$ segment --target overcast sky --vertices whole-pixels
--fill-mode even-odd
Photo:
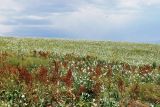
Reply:
[[[156,41],[158,38],[160,41],[160,0],[0,0],[0,36],[15,36],[24,37],[28,36],[33,37],[50,37],[57,38],[78,39],[100,40],[129,41],[135,42],[140,41]]]

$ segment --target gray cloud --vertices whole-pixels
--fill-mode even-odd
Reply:
[[[0,0],[1,4],[0,5],[0,34],[11,35],[28,35],[43,36],[41,35],[52,37],[50,36],[72,38],[95,39],[102,39],[123,40],[127,40],[132,41],[137,40],[136,38],[140,35],[157,35],[153,37],[156,37],[160,33],[158,27],[159,21],[160,20],[154,17],[159,17],[160,4],[160,0],[78,0],[36,0]],[[145,26],[151,24],[153,28]],[[139,33],[137,37],[136,35],[137,31]],[[147,36],[146,40],[151,38]],[[150,28],[153,31],[149,31]],[[144,38],[145,36],[140,37]],[[147,18],[150,17],[150,19]]]

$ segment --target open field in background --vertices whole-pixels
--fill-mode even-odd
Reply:
[[[44,39],[31,39],[27,38],[23,39],[13,38],[0,38],[0,49],[3,51],[8,51],[13,53],[17,53],[15,54],[18,55],[17,52],[19,52],[19,54],[26,55],[31,55],[33,50],[42,51],[47,51],[53,53],[60,54],[58,55],[63,55],[67,53],[73,53],[80,56],[90,55],[91,56],[96,57],[101,60],[112,61],[118,61],[125,62],[136,65],[143,64],[150,64],[154,62],[159,63],[160,65],[160,45],[131,43],[123,42],[105,42],[99,41],[101,42],[83,41],[78,41],[64,40]]]
[[[146,44],[134,43],[120,42],[88,41],[80,41],[48,39],[40,39],[0,37],[0,106],[8,107],[7,105],[13,106],[28,107],[94,107],[154,107],[160,107],[160,45]]]

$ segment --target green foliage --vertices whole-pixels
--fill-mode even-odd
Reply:
[[[138,101],[145,104],[153,105],[154,107],[158,107],[160,103],[160,95],[158,90],[160,90],[160,74],[159,69],[160,60],[158,59],[160,56],[160,49],[159,45],[141,44],[97,41],[93,42],[89,41],[73,41],[42,39],[34,39],[4,38],[0,37],[0,42],[0,79],[0,106],[31,107],[74,107],[72,106],[81,107],[109,107],[128,106],[133,101]]]

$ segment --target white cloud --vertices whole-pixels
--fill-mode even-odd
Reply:
[[[13,30],[12,26],[6,25],[0,25],[0,33],[1,35],[5,35],[5,34],[13,31]]]
[[[0,16],[0,23],[1,23],[7,20],[5,16]]]
[[[117,4],[118,7],[125,8],[139,9],[141,9],[147,6],[160,6],[160,0],[117,0],[118,3]]]
[[[2,24],[7,21],[8,21],[8,18],[4,16],[0,16],[0,35],[4,35],[9,32],[13,31],[13,28],[10,26]]]
[[[122,12],[124,11],[115,12],[111,10],[104,10],[91,5],[87,5],[87,6],[80,7],[79,10],[71,13],[64,14],[58,13],[60,14],[53,14],[52,17],[50,17],[51,22],[52,20],[53,28],[56,28],[67,31],[67,32],[71,32],[71,34],[78,36],[78,35],[82,37],[82,36],[85,37],[96,35],[103,36],[109,32],[118,29],[120,29],[134,22],[137,18],[135,14],[137,14],[136,13],[132,11],[128,11]]]
[[[23,20],[24,19],[37,20],[43,20],[48,18],[48,16],[36,15],[23,15],[19,16],[13,16],[14,19],[18,20],[19,19]]]
[[[23,10],[23,8],[22,4],[21,4],[16,0],[0,0],[0,11],[17,11],[18,12]]]
[[[118,0],[118,6],[122,7],[123,8],[139,8],[140,7],[143,0]]]
[[[15,27],[13,26],[7,25],[3,23],[5,23],[11,21],[11,17],[16,16],[14,15],[18,15],[18,13],[22,12],[24,9],[23,5],[21,4],[16,0],[0,0],[0,35],[6,35],[11,32],[13,32]]]
[[[156,6],[160,5],[160,0],[147,0],[145,1],[147,5],[151,6],[154,5],[158,5]]]
[[[132,33],[135,30],[134,25],[140,25],[142,20],[142,19],[146,20],[149,14],[145,14],[145,9],[152,10],[149,12],[153,12],[152,8],[160,6],[160,0],[82,0],[78,1],[74,0],[21,0],[0,0],[0,32],[5,34],[8,32],[16,32],[16,33],[20,32],[25,33],[31,31],[31,35],[34,30],[36,31],[40,31],[44,28],[49,29],[48,32],[56,31],[64,33],[67,32],[66,36],[73,35],[76,39],[76,36],[87,38],[92,38],[93,36],[97,36],[93,38],[104,38],[99,36],[105,36],[110,34],[115,36],[118,31],[121,32],[121,29],[125,30],[130,27]],[[142,24],[147,23],[145,20]],[[32,31],[24,29],[31,29]],[[129,36],[130,34],[125,33]],[[117,37],[122,37],[121,35]]]

